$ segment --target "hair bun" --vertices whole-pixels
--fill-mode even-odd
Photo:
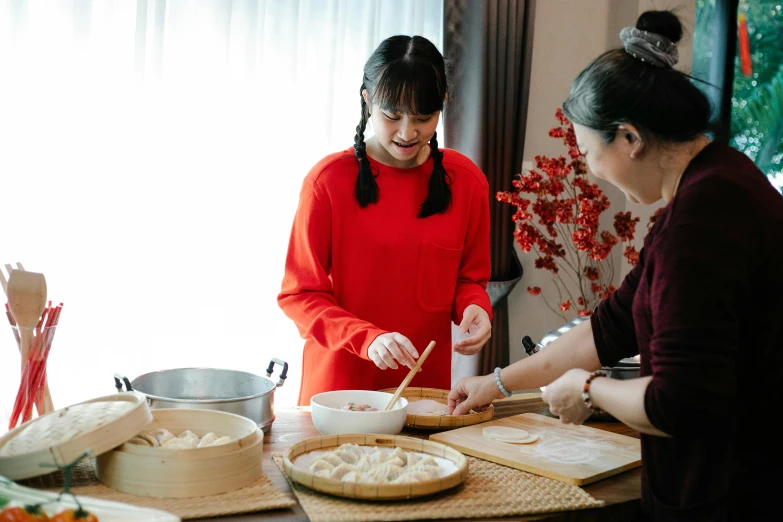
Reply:
[[[639,17],[636,24],[637,29],[664,36],[669,39],[673,43],[679,42],[682,37],[683,32],[682,25],[677,16],[670,11],[664,10],[657,11],[652,10],[642,13]]]

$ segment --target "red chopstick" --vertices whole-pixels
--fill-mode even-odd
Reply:
[[[55,308],[49,306],[46,320],[43,331],[37,339],[36,347],[36,351],[31,350],[30,355],[30,360],[31,386],[28,392],[26,407],[24,411],[23,422],[29,421],[32,417],[32,407],[34,403],[42,405],[38,407],[39,415],[44,411],[42,406],[43,402],[43,397],[44,383],[46,376],[46,362],[51,344],[59,317],[61,305]]]
[[[58,323],[63,303],[53,308],[50,300],[35,328],[36,335],[25,363],[19,390],[17,394],[9,424],[9,430],[16,426],[20,419],[25,422],[32,418],[32,409],[35,404],[40,416],[43,411],[43,396],[46,379],[46,363],[53,339],[56,327]],[[8,319],[12,326],[17,326],[9,309],[6,303]],[[18,344],[21,342],[18,333],[14,329]]]

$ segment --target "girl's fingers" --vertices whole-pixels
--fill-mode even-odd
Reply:
[[[408,362],[408,366],[412,368],[416,364],[416,360],[419,356],[418,352],[415,348],[412,343],[408,338],[401,334],[395,332],[394,339],[398,345],[402,347],[404,352],[404,356]]]

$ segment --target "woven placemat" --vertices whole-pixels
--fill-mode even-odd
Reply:
[[[156,498],[131,495],[114,490],[101,483],[96,477],[94,471],[94,460],[79,463],[74,469],[71,491],[76,495],[97,498],[166,511],[176,515],[184,520],[263,511],[294,507],[295,501],[276,488],[266,475],[262,475],[256,482],[242,489],[217,495],[189,498]],[[17,482],[22,485],[39,489],[60,491],[63,485],[63,475],[61,471]]]
[[[597,500],[579,487],[468,456],[469,473],[466,481],[460,486],[434,495],[408,500],[384,501],[370,501],[352,500],[323,494],[296,483],[291,483],[294,492],[311,522],[377,522],[432,519],[498,517],[535,514],[591,508],[604,506],[604,502]],[[282,453],[273,453],[274,462],[282,469]]]

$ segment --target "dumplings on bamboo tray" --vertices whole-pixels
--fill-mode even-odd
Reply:
[[[397,446],[392,450],[375,447],[368,452],[361,446],[349,443],[318,456],[310,462],[308,468],[314,475],[349,482],[386,484],[419,482],[439,478],[442,468],[433,457],[413,452],[407,452]]]
[[[143,432],[128,441],[129,443],[152,447],[157,447],[169,449],[191,449],[222,445],[231,442],[231,437],[227,436],[218,437],[215,433],[210,432],[201,437],[189,430],[184,431],[178,435],[175,435],[167,429],[158,429],[156,430]]]

